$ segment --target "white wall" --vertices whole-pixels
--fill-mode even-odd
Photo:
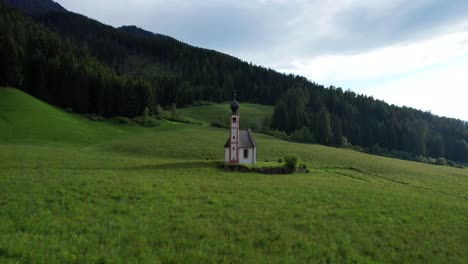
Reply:
[[[229,161],[229,148],[225,148],[224,151],[225,155],[224,153],[224,161],[228,163]]]
[[[255,148],[240,148],[239,151],[239,163],[242,164],[256,164],[255,151],[256,153]],[[247,149],[248,151],[248,158],[244,158],[244,149]]]

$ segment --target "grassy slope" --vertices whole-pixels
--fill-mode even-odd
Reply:
[[[230,111],[229,104],[225,103],[226,104],[216,104],[205,106],[196,107],[181,109],[180,111],[184,117],[190,120],[203,123],[208,125],[215,121],[228,126],[229,117],[228,115]],[[270,106],[259,105],[246,103],[242,103],[239,110],[241,114],[240,119],[242,129],[253,128],[260,128],[264,123],[265,118],[271,118],[273,113],[274,107]]]
[[[8,88],[0,88],[0,141],[4,143],[6,142],[21,143],[43,142],[48,144],[64,142],[76,144],[81,143],[92,143],[104,140],[110,137],[116,137],[123,136],[135,130],[135,128],[127,127],[117,127],[107,124],[98,122],[94,122],[84,117],[77,115],[72,115],[38,100],[16,89]]]
[[[0,261],[48,263],[61,262],[109,262],[113,263],[198,262],[282,263],[289,262],[416,262],[463,263],[467,260],[468,171],[391,159],[316,145],[306,145],[287,142],[257,134],[259,160],[275,160],[287,152],[297,153],[312,170],[311,174],[280,176],[230,173],[219,170],[211,159],[221,159],[226,130],[168,122],[157,128],[124,127],[92,122],[80,117],[70,115],[33,99],[17,90],[0,90],[0,224]]]

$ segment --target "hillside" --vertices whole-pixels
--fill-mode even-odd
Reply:
[[[306,142],[333,146],[354,145],[376,154],[406,159],[423,161],[441,159],[454,165],[468,163],[468,123],[450,118],[439,117],[429,113],[405,107],[398,107],[370,97],[335,87],[327,88],[299,76],[287,75],[246,62],[223,53],[192,46],[162,34],[154,34],[134,26],[115,28],[82,15],[69,12],[41,12],[25,16],[0,4],[0,26],[1,30],[0,47],[0,85],[18,87],[40,99],[63,108],[70,108],[79,113],[92,113],[107,117],[121,116],[130,117],[140,116],[146,107],[155,114],[158,104],[165,107],[175,104],[180,108],[201,101],[224,102],[232,98],[233,91],[237,91],[239,101],[275,106],[270,129],[291,135],[308,130]],[[45,0],[16,0],[16,4],[33,2],[55,4]],[[22,10],[28,12],[22,5],[15,4]]]
[[[228,127],[229,123],[226,113],[226,109],[229,109],[229,104],[225,103],[223,104],[214,104],[203,106],[184,108],[179,110],[183,117],[195,122],[200,122],[206,125],[220,125],[224,127]],[[261,130],[262,128],[269,129],[274,108],[270,106],[258,105],[259,104],[242,103],[242,111],[243,115],[242,118],[241,129],[251,129],[257,131]]]
[[[100,122],[94,122],[84,117],[67,113],[63,110],[49,105],[30,96],[19,90],[11,88],[0,88],[0,141],[4,143],[8,142],[13,143],[25,144],[30,143],[64,143],[73,144],[96,143],[102,140],[109,139],[109,134],[113,137],[118,137],[127,134],[133,128],[129,127],[116,127],[106,123]]]
[[[297,154],[312,172],[308,174],[286,175],[266,175],[226,172],[218,168],[214,160],[222,158],[227,129],[168,122],[154,128],[116,125],[110,122],[94,122],[75,114],[70,114],[39,101],[17,90],[1,88],[0,93],[0,223],[0,262],[67,263],[73,262],[86,263],[159,263],[227,262],[242,263],[289,263],[308,262],[321,263],[368,262],[391,263],[464,263],[468,257],[466,247],[468,212],[468,170],[403,161],[317,145],[292,143],[255,133],[258,149],[258,160],[275,160],[287,153]],[[219,105],[212,108],[227,115],[230,110]],[[240,106],[241,119],[248,108]]]
[[[59,4],[53,1],[49,0],[4,0],[5,4],[15,7],[22,10],[27,13],[34,14],[49,12],[66,12],[68,11]]]

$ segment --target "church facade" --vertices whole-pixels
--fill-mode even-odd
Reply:
[[[256,143],[252,133],[250,129],[246,130],[240,130],[240,116],[238,112],[239,107],[239,103],[235,100],[231,104],[231,109],[229,131],[230,136],[224,146],[225,151],[224,155],[225,157],[224,159],[226,163],[235,164],[256,164]]]

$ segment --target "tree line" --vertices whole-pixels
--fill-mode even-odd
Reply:
[[[293,140],[307,142],[314,142],[326,145],[337,146],[343,146],[350,144],[362,147],[375,154],[395,156],[400,158],[413,159],[418,156],[438,158],[442,157],[459,162],[468,162],[468,123],[452,118],[439,117],[429,113],[406,107],[397,107],[371,97],[333,87],[328,88],[311,85],[307,87],[293,88],[288,90],[283,94],[274,111],[272,126],[276,134],[289,135]]]
[[[120,74],[130,76],[136,75],[143,76],[155,87],[155,100],[162,105],[169,105],[173,103],[180,105],[188,105],[201,100],[207,100],[215,102],[223,102],[232,99],[232,94],[235,88],[238,94],[238,100],[270,105],[276,104],[278,96],[289,87],[308,82],[305,78],[299,76],[279,74],[273,70],[251,64],[234,57],[215,51],[191,46],[167,36],[148,32],[133,26],[122,27],[117,29],[81,15],[68,12],[49,12],[32,15],[35,20],[63,38],[70,39],[79,46],[89,51],[92,56],[100,60]]]
[[[0,85],[17,87],[40,99],[63,108],[70,108],[79,113],[95,113],[105,116],[112,116],[119,115],[132,117],[141,114],[146,106],[155,107],[153,85],[142,77],[119,75],[116,71],[94,57],[85,49],[76,46],[72,41],[64,39],[16,11],[7,7],[0,2]]]

